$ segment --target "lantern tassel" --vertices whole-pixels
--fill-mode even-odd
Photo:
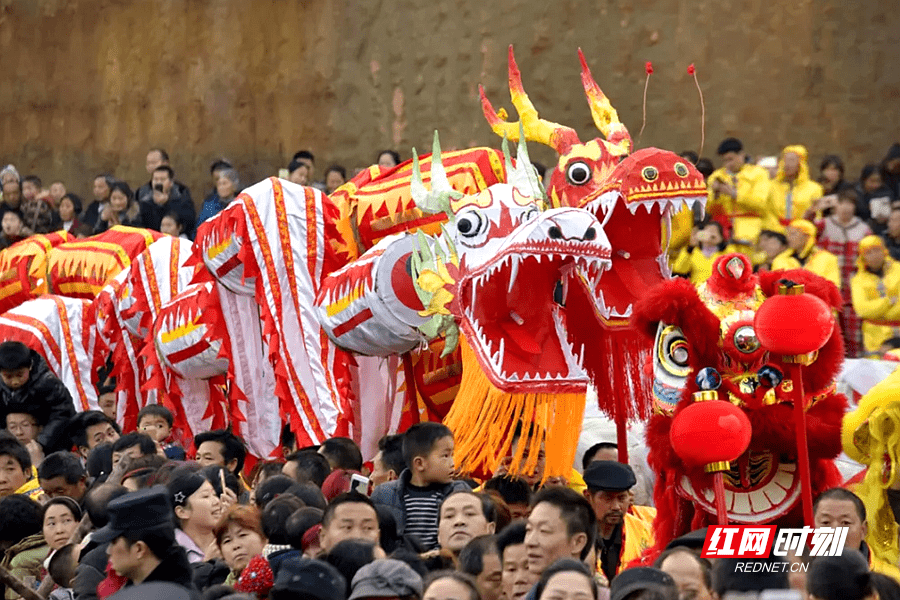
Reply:
[[[722,471],[716,471],[713,475],[716,512],[719,525],[728,525],[728,520],[727,510],[725,502],[724,475]]]
[[[814,521],[813,515],[812,488],[805,416],[805,397],[802,376],[802,366],[797,363],[790,363],[790,369],[796,395],[794,405],[794,416],[797,445],[798,467],[800,471],[801,483],[801,497],[805,524],[811,526]]]

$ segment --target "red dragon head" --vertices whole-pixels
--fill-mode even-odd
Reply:
[[[754,329],[754,316],[765,298],[775,294],[780,280],[804,284],[807,290],[835,308],[841,304],[836,286],[804,269],[754,274],[749,260],[741,254],[731,254],[716,259],[710,279],[697,289],[685,279],[675,279],[656,287],[635,306],[635,323],[647,336],[654,339],[653,358],[655,413],[648,428],[651,467],[657,472],[656,495],[663,516],[657,524],[657,543],[663,546],[675,536],[715,520],[715,510],[711,476],[701,468],[688,467],[678,457],[668,438],[673,417],[693,402],[692,394],[700,389],[700,380],[721,379],[717,400],[730,402],[745,411],[753,428],[749,449],[725,472],[725,495],[729,521],[737,523],[766,523],[796,519],[800,493],[792,415],[794,382],[784,376],[787,371],[781,357],[772,353],[761,343]],[[834,391],[834,381],[843,357],[843,344],[838,326],[803,376],[804,391],[811,399],[806,415],[814,487],[820,490],[834,482],[835,469],[829,461],[840,453],[840,427],[846,399]]]

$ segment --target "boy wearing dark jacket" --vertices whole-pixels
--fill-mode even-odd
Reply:
[[[44,359],[39,353],[16,341],[7,341],[0,344],[0,423],[5,424],[7,415],[11,413],[25,413],[33,416],[42,430],[28,446],[32,453],[37,449],[32,447],[35,443],[45,455],[64,448],[66,444],[65,431],[69,419],[75,415],[73,400],[67,388],[50,370]]]

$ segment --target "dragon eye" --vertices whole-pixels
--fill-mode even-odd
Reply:
[[[519,218],[519,222],[522,223],[529,221],[535,218],[540,214],[540,210],[535,206],[533,206],[522,212]]]
[[[591,169],[585,162],[577,161],[579,162],[574,162],[567,167],[566,175],[568,180],[571,184],[580,186],[589,182],[591,178]]]
[[[684,178],[688,176],[689,172],[687,166],[683,163],[679,162],[674,165],[674,170],[677,176]]]
[[[670,326],[664,329],[658,337],[657,358],[660,365],[668,372],[673,375],[685,378],[689,371],[689,363],[690,353],[688,343],[680,329],[676,327]]]
[[[658,178],[659,174],[658,170],[652,166],[647,166],[642,169],[641,174],[644,180],[648,182],[653,182]]]
[[[734,345],[739,351],[745,354],[749,354],[754,352],[760,348],[760,342],[753,327],[748,325],[737,328],[734,334]]]
[[[473,211],[471,211],[459,217],[456,221],[456,229],[462,236],[471,238],[477,236],[481,231],[485,224],[484,220],[480,213]]]

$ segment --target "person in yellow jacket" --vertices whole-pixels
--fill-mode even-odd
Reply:
[[[889,339],[900,335],[900,269],[900,264],[890,258],[882,238],[873,234],[862,239],[859,244],[858,270],[851,280],[851,299],[854,310],[862,320],[863,345],[866,352],[872,355],[881,354],[881,346]]]
[[[671,267],[673,275],[689,278],[694,285],[698,286],[705,282],[711,275],[713,264],[718,257],[737,250],[728,244],[721,224],[715,221],[706,221],[694,227],[688,247],[682,248]]]
[[[585,470],[583,477],[587,488],[584,494],[594,510],[597,520],[598,533],[597,540],[597,569],[610,581],[632,561],[639,558],[645,550],[654,544],[652,521],[656,512],[643,506],[642,511],[630,506],[631,498],[629,491],[636,483],[636,478],[630,466],[614,461],[593,461]]]
[[[789,248],[777,256],[772,262],[772,270],[804,268],[830,281],[840,288],[840,270],[837,257],[833,254],[816,246],[817,229],[813,223],[800,219],[791,222],[785,230],[785,234]]]
[[[784,148],[779,159],[777,174],[770,187],[768,198],[768,212],[766,228],[777,231],[795,219],[804,218],[805,213],[823,196],[823,187],[809,178],[808,155],[806,148],[801,145],[792,145]]]
[[[714,219],[730,227],[729,234],[733,244],[740,246],[740,251],[750,254],[754,247],[765,218],[768,213],[768,198],[771,183],[767,171],[760,167],[747,163],[741,142],[734,138],[728,138],[721,143],[717,153],[722,157],[723,166],[712,173],[707,180],[708,192],[707,213]]]

